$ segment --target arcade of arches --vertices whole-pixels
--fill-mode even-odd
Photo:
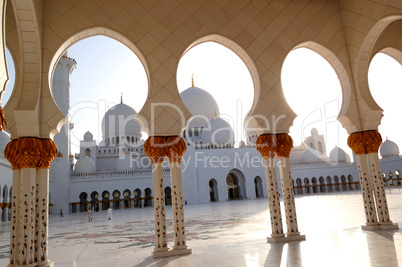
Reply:
[[[179,95],[175,78],[179,60],[188,49],[203,42],[212,41],[222,44],[236,53],[248,66],[254,85],[254,102],[246,120],[257,136],[257,148],[264,159],[270,212],[279,208],[278,176],[281,183],[286,226],[282,225],[282,214],[271,214],[272,235],[268,239],[271,243],[305,239],[299,232],[289,157],[293,139],[287,134],[296,116],[284,98],[281,86],[281,67],[288,53],[299,46],[312,49],[321,55],[331,64],[338,76],[342,87],[343,101],[338,119],[349,134],[348,144],[355,153],[366,217],[364,229],[397,229],[389,213],[378,152],[382,139],[377,130],[383,113],[371,95],[367,78],[369,63],[376,53],[394,51],[390,54],[397,59],[401,58],[402,45],[399,39],[401,31],[402,1],[336,0],[310,1],[217,1],[213,0],[163,1],[83,1],[1,0],[2,27],[0,57],[0,81],[2,89],[8,78],[3,54],[6,44],[15,60],[16,78],[14,91],[4,110],[0,108],[0,129],[5,128],[13,140],[6,146],[5,155],[13,167],[13,186],[11,219],[10,266],[51,266],[47,248],[48,244],[49,168],[58,151],[52,139],[64,123],[66,118],[53,101],[50,82],[55,64],[67,48],[81,39],[96,35],[105,35],[121,41],[138,56],[145,67],[149,82],[148,97],[136,119],[150,137],[144,146],[153,166],[153,201],[155,216],[155,245],[153,257],[190,254],[186,241],[182,191],[181,160],[186,148],[181,140],[181,135],[191,115]],[[311,180],[300,177],[305,190],[314,192],[323,189],[322,180],[332,185],[332,190],[348,188],[346,177],[319,177]],[[172,248],[167,247],[168,237],[160,231],[166,227],[165,208],[165,195],[168,191],[173,196],[171,200],[177,211],[173,213],[174,240]],[[101,205],[120,205],[121,199],[125,199],[130,206],[135,190],[128,191],[98,192],[104,200]],[[228,196],[234,199],[243,197],[243,179],[234,171],[227,178]],[[171,188],[165,191],[162,161],[169,158]],[[83,210],[95,193],[84,192],[80,196]],[[274,166],[275,156],[280,164],[278,175]],[[257,178],[255,191],[262,195]],[[44,199],[35,207],[36,199]],[[40,221],[33,225],[35,215]],[[27,243],[37,244],[30,249]],[[214,190],[215,186],[213,181],[209,186]],[[172,105],[156,105],[167,102]]]

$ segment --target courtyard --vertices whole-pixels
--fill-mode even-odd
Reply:
[[[242,266],[381,266],[389,267],[402,265],[402,230],[363,231],[360,226],[365,222],[361,191],[338,194],[296,196],[297,215],[301,234],[306,234],[306,241],[274,244],[266,242],[266,238],[271,232],[267,199],[245,200],[186,205],[185,210],[187,243],[193,251],[191,255],[179,257],[161,258],[152,259],[151,254],[154,244],[154,217],[153,208],[114,210],[112,221],[108,220],[106,211],[94,212],[93,222],[88,222],[86,213],[65,214],[63,218],[52,214],[49,220],[49,257],[56,267],[95,266]],[[392,221],[402,227],[402,195],[399,188],[386,189]],[[1,223],[0,228],[0,266],[8,266],[10,223]],[[167,226],[169,233],[169,245],[171,248],[173,236],[171,206],[167,206]]]

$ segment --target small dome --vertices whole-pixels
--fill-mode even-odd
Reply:
[[[197,117],[192,119],[190,122],[190,128],[203,126],[208,122],[206,121],[213,118],[217,115],[219,115],[219,109],[217,103],[211,94],[210,94],[204,90],[197,87],[191,87],[180,93],[183,102],[192,115]]]
[[[380,151],[381,157],[385,158],[389,157],[398,156],[399,154],[399,148],[397,144],[392,141],[388,140],[384,141],[386,142],[383,142],[380,148]]]
[[[210,144],[210,145],[214,145],[233,144],[234,142],[234,132],[232,128],[229,124],[229,123],[224,120],[220,118],[215,118],[211,119],[209,124],[203,129],[202,136],[202,142],[203,146]]]
[[[337,162],[350,162],[350,158],[348,154],[342,149],[338,147],[335,147],[330,153],[330,161],[334,163]]]
[[[124,158],[120,158],[117,160],[116,167],[116,171],[129,171],[134,170],[134,163],[131,159],[130,155],[125,155]]]
[[[85,156],[83,157],[82,157],[77,161],[75,165],[75,169],[74,169],[76,173],[92,173],[96,172],[96,167],[94,161],[90,158],[86,156]]]
[[[4,156],[3,153],[5,149],[5,148],[10,141],[10,140],[9,136],[5,133],[6,132],[0,131],[0,156],[2,157]]]
[[[311,130],[311,134],[312,136],[317,135],[318,135],[318,130],[316,128],[312,128]]]
[[[104,139],[111,137],[126,136],[132,136],[141,137],[141,127],[138,123],[134,121],[134,117],[135,117],[137,113],[134,109],[127,105],[122,103],[116,105],[107,111],[104,116],[102,120],[102,131]]]
[[[305,150],[302,155],[302,162],[306,164],[317,163],[323,162],[322,161],[322,159],[321,159],[318,151],[314,149],[310,148],[306,150]]]
[[[93,134],[91,132],[87,131],[84,135],[84,141],[93,141]]]

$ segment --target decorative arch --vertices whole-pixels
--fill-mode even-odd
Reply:
[[[297,194],[303,194],[303,189],[302,191],[303,185],[302,187],[302,182],[301,178],[297,178],[296,181]]]
[[[218,201],[218,192],[217,185],[218,185],[217,181],[213,178],[211,179],[210,179],[208,184],[209,186],[210,202],[214,202]]]
[[[229,200],[236,199],[243,199],[247,198],[246,192],[245,177],[243,173],[238,169],[233,169],[228,172],[228,173],[226,177],[226,181],[228,190],[228,198]]]
[[[127,190],[124,190],[123,194],[124,202],[124,209],[131,208],[131,191],[129,189],[125,189]]]
[[[99,210],[99,193],[97,191],[93,191],[90,196],[91,196],[91,205],[95,212],[98,212]]]
[[[317,180],[314,176],[311,181],[312,183],[312,189],[313,193],[318,193],[317,182]]]
[[[138,188],[137,187],[134,191],[134,207],[136,208],[140,207],[141,209],[142,205],[141,200],[141,195],[142,193],[140,189]]]
[[[337,119],[341,122],[342,125],[349,133],[354,132],[349,130],[350,129],[357,130],[357,128],[354,121],[351,121],[347,115],[355,111],[351,109],[351,101],[355,98],[352,88],[351,80],[350,75],[338,57],[330,50],[324,46],[320,44],[313,41],[308,41],[299,44],[290,50],[288,54],[292,51],[299,48],[306,48],[311,50],[317,53],[325,59],[331,66],[334,70],[337,75],[341,85],[342,93],[342,103],[340,111]]]
[[[214,42],[222,45],[234,52],[244,63],[248,69],[251,75],[253,81],[254,89],[254,102],[253,107],[259,98],[260,88],[260,78],[256,66],[251,58],[243,48],[234,41],[228,38],[218,34],[212,34],[203,37],[196,40],[189,46],[185,50],[181,56],[182,57],[190,50],[196,46],[203,43],[208,42]]]
[[[369,64],[374,55],[373,51],[376,43],[381,34],[386,28],[388,25],[397,20],[402,19],[402,15],[393,15],[391,16],[385,17],[377,21],[369,31],[366,36],[361,46],[355,67],[355,86],[360,99],[359,104],[359,109],[363,111],[365,115],[361,120],[363,124],[360,130],[376,130],[381,120],[383,111],[375,101],[370,92],[368,84],[368,74]]]
[[[84,212],[88,210],[88,199],[87,201],[88,194],[86,192],[82,192],[82,194],[81,192],[79,196],[80,202],[80,212]]]
[[[325,182],[323,177],[321,177],[323,176],[319,177],[319,183],[320,193],[322,193],[326,192],[325,186]]]
[[[310,194],[310,182],[309,178],[305,177],[304,180],[305,188],[305,192],[306,194]]]
[[[152,190],[150,188],[146,188],[144,191],[144,207],[151,207],[152,205],[152,198],[153,200],[152,194]]]
[[[256,198],[262,198],[264,197],[263,192],[262,181],[261,177],[257,176],[256,176],[254,180],[255,188]],[[292,181],[294,182],[293,179]]]
[[[119,190],[114,190],[113,193],[112,198],[113,196],[113,208],[116,209],[120,209],[120,200],[121,194]]]

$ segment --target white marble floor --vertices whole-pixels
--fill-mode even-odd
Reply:
[[[56,267],[94,266],[98,267],[107,266],[227,266],[347,266],[383,266],[389,267],[402,266],[402,230],[362,231],[360,226],[365,221],[360,191],[343,194],[320,195],[297,197],[296,204],[300,232],[306,235],[306,241],[280,244],[271,244],[266,242],[266,238],[270,233],[268,199],[252,200],[243,200],[192,205],[185,205],[186,228],[188,244],[194,252],[188,256],[152,259],[151,255],[154,239],[153,208],[122,210],[115,210],[113,220],[109,221],[105,211],[95,213],[93,222],[88,222],[86,213],[67,214],[63,219],[56,216],[50,216],[49,243],[49,257],[54,262]],[[391,191],[387,190],[391,219],[402,228],[402,194],[397,188]],[[1,223],[0,228],[0,266],[8,266],[9,223]],[[168,207],[168,228],[172,229],[171,213]],[[172,244],[172,230],[169,239]]]

